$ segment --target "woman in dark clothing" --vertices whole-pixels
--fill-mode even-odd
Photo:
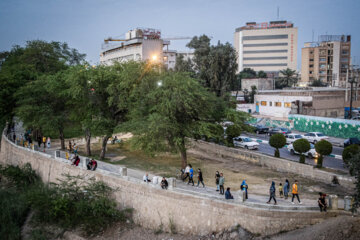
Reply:
[[[162,189],[167,189],[168,187],[168,183],[166,179],[165,178],[164,176],[161,182],[161,184],[160,184]]]
[[[198,172],[198,182],[197,186],[198,188],[201,181],[202,184],[204,188],[205,186],[205,184],[203,182],[203,178],[201,169],[199,167]]]
[[[275,182],[273,180],[270,188],[270,197],[268,203],[267,201],[268,205],[271,201],[271,199],[274,199],[274,203],[275,201],[274,205],[278,204],[277,203],[275,196],[276,190],[275,186]]]
[[[231,193],[230,190],[230,188],[228,187],[225,193],[225,199],[234,199],[234,198]]]
[[[288,195],[290,188],[290,184],[287,178],[286,180],[283,188],[285,199],[289,198],[288,197]]]
[[[320,210],[320,212],[324,211],[325,213],[327,210],[327,205],[325,197],[326,197],[326,194],[324,194],[320,192],[320,194],[319,192],[320,198],[318,199],[318,203]]]

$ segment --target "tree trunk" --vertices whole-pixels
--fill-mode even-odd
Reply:
[[[185,139],[183,138],[181,142],[181,145],[179,149],[180,151],[182,163],[182,169],[185,169],[187,165],[187,154],[185,144]]]
[[[86,147],[86,154],[87,156],[91,156],[91,134],[90,129],[87,128],[85,131]]]
[[[102,146],[100,156],[100,160],[103,160],[105,157],[107,142],[109,138],[109,136],[104,136],[102,142]]]
[[[64,133],[62,128],[60,128],[59,131],[59,136],[61,143],[61,150],[65,150],[65,144]]]

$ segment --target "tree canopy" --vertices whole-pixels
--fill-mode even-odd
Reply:
[[[279,79],[277,79],[275,84],[277,88],[291,87],[296,85],[294,84],[296,84],[298,80],[296,72],[296,70],[293,70],[289,68],[287,68],[280,71],[280,75]]]

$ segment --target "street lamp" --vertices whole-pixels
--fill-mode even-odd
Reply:
[[[350,108],[349,117],[351,120],[352,116],[352,112],[353,94],[353,83],[358,84],[359,74],[359,68],[354,68],[354,66],[352,66],[349,72],[348,82],[351,84],[350,87]]]

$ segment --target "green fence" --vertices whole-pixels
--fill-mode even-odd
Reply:
[[[360,121],[343,119],[319,117],[302,115],[289,115],[289,120],[292,121],[293,129],[303,132],[321,132],[328,136],[330,136],[342,138],[357,137],[360,139]]]

